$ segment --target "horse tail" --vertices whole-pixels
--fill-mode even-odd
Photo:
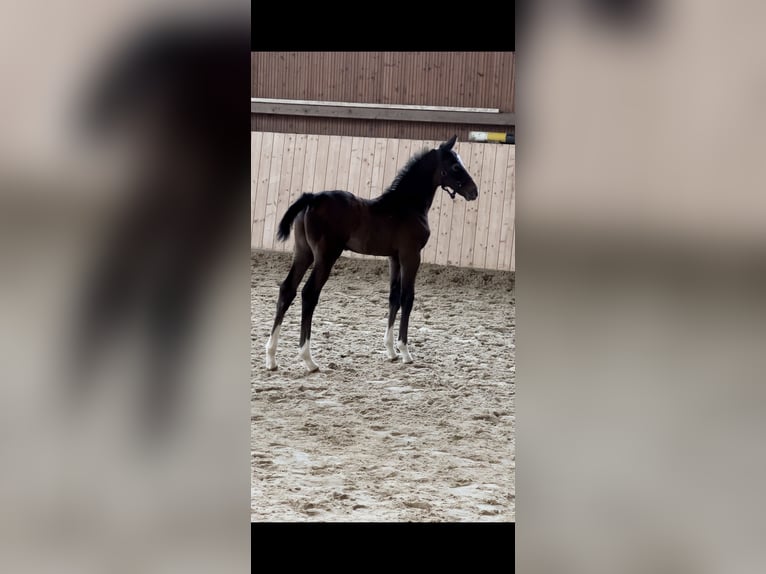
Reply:
[[[285,241],[289,236],[291,227],[294,219],[306,208],[313,202],[314,194],[310,193],[304,193],[289,207],[279,224],[277,234],[278,239],[281,241]]]

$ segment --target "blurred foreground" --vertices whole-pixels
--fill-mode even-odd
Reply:
[[[766,134],[764,37],[761,30],[766,8],[757,2],[659,1],[537,3],[518,28],[519,108],[517,289],[518,457],[517,477],[518,565],[520,573],[763,573],[766,562],[763,485],[766,480],[766,458],[761,444],[766,433],[766,198],[764,194]]]
[[[245,97],[249,87],[249,7],[220,4],[212,9],[184,3],[114,5],[80,1],[47,7],[42,25],[35,7],[22,5],[3,6],[3,21],[15,23],[3,41],[0,71],[5,79],[4,131],[0,136],[0,299],[3,349],[0,395],[3,472],[0,481],[0,553],[3,572],[243,572],[249,570],[248,496],[249,408],[248,230],[249,112]]]

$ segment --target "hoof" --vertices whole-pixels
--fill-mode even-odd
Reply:
[[[265,366],[268,371],[275,371],[279,368],[278,367],[276,360],[272,357],[268,356],[266,360]]]
[[[396,344],[401,354],[402,360],[403,363],[408,364],[414,362],[409,351],[406,343],[400,341]]]
[[[319,365],[316,364],[310,356],[307,359],[305,356],[301,356],[301,360],[309,374],[319,370]]]
[[[315,363],[311,355],[309,345],[308,339],[305,344],[301,348],[299,352],[299,357],[302,361],[306,368],[309,373],[319,370],[319,366]]]

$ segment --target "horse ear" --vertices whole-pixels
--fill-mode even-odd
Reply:
[[[440,145],[440,149],[444,150],[446,151],[451,150],[455,143],[457,138],[456,134],[446,142]]]

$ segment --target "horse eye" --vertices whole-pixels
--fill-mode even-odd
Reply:
[[[451,169],[452,169],[453,172],[457,172],[460,170],[460,166],[456,163],[457,164],[453,164]]]

